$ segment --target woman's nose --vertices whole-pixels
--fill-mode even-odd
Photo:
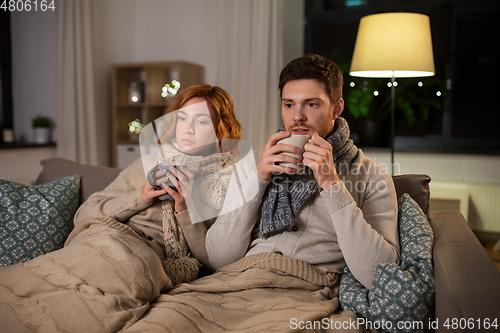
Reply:
[[[190,124],[187,124],[184,130],[185,133],[188,134],[193,134],[195,133],[194,128],[194,124],[188,123]]]

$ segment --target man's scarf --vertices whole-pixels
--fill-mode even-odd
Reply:
[[[276,173],[272,175],[270,184],[267,187],[263,198],[261,210],[260,235],[263,239],[282,232],[291,230],[294,223],[293,221],[296,214],[304,202],[313,194],[321,189],[315,179],[313,171],[309,168],[304,166],[299,166],[299,172],[295,174]],[[335,121],[334,129],[324,138],[332,147],[333,157],[337,173],[339,173],[342,165],[350,163],[357,155],[358,149],[349,137],[350,133],[348,125],[344,118],[338,117]],[[283,127],[278,131],[284,131]]]

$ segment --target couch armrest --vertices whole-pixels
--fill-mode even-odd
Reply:
[[[445,211],[433,211],[430,215],[430,222],[434,232],[434,244],[433,253],[436,287],[436,315],[439,325],[438,331],[450,331],[443,325],[448,318],[451,325],[453,319],[474,319],[474,329],[468,331],[479,331],[479,323],[483,327],[484,320],[488,318],[492,322],[496,317],[498,325],[500,320],[499,314],[500,304],[500,274],[469,227],[463,216],[458,211],[449,210]]]

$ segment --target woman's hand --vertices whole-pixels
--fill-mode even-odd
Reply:
[[[176,167],[170,166],[170,171],[167,175],[173,185],[176,187],[177,191],[164,184],[164,187],[169,194],[174,198],[175,204],[175,212],[179,213],[187,209],[186,198],[190,199],[193,184],[194,174],[185,167],[184,166]]]
[[[156,190],[147,180],[142,189],[141,193],[143,201],[148,204],[152,204],[152,203],[156,197],[164,195],[168,193],[166,189]],[[154,178],[158,180],[159,184],[167,181],[166,170],[157,170]],[[159,164],[156,160],[150,167],[149,170],[153,169]]]

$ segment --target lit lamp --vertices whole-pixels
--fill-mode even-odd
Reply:
[[[360,20],[350,71],[350,76],[377,78],[391,78],[391,173],[394,174],[394,125],[395,103],[395,78],[433,76],[435,73],[429,17],[423,14],[409,13],[385,13],[366,16]]]

